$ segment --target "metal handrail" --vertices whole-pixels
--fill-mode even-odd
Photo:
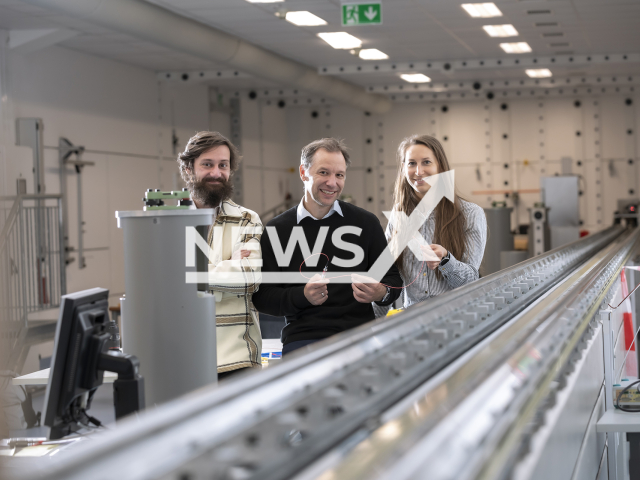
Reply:
[[[57,199],[61,199],[63,195],[59,194],[20,194],[22,195],[6,196],[0,196],[0,201],[7,200],[15,200],[20,198],[24,200],[38,200]]]
[[[9,358],[9,364],[14,370],[19,371],[35,338],[30,332],[33,325],[28,319],[29,313],[59,307],[61,295],[66,294],[65,254],[61,212],[62,194],[29,194],[9,197],[0,197],[0,200],[14,202],[5,221],[0,239],[0,327],[3,331],[0,349],[2,356]],[[55,205],[47,204],[49,200],[55,200]]]
[[[8,235],[18,215],[19,208],[23,200],[37,200],[58,199],[62,199],[62,195],[58,194],[22,194],[24,195],[10,196],[0,196],[0,201],[14,200],[11,210],[0,235],[0,254],[2,254],[5,247]]]
[[[34,271],[47,271],[54,283],[47,284],[57,296],[66,294],[65,255],[64,249],[58,248],[63,242],[60,210],[61,194],[26,194],[22,195],[0,197],[2,201],[13,200],[13,204],[3,226],[0,241],[0,258],[6,257],[10,263],[16,262],[20,267],[19,280],[21,293],[20,302],[24,302],[25,314],[34,309],[40,309],[47,304],[54,308],[58,303],[47,301],[44,295],[45,286],[40,286],[40,280],[34,279]],[[31,287],[35,287],[40,299],[34,304],[29,304],[26,299],[34,294]],[[46,206],[44,202],[48,200],[56,200],[57,207]],[[26,201],[35,201],[35,206],[25,206]],[[11,241],[12,235],[16,235],[21,238],[15,238],[13,248]],[[46,266],[39,263],[45,261],[45,256],[48,260]],[[9,252],[12,247],[15,251]]]

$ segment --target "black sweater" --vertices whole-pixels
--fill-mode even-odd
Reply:
[[[304,295],[304,286],[308,280],[301,276],[301,284],[284,284],[262,283],[258,291],[253,294],[253,302],[258,311],[275,316],[286,316],[286,325],[282,332],[282,344],[303,340],[322,339],[363,324],[375,318],[371,303],[359,303],[354,297],[351,283],[328,283],[328,298],[322,305],[316,306],[311,304]],[[325,219],[318,220],[308,217],[303,218],[300,223],[310,249],[312,251],[321,227],[330,227],[321,250],[332,260],[326,278],[350,272],[367,272],[387,246],[383,230],[377,217],[366,210],[344,202],[339,202],[344,217],[337,212]],[[261,239],[263,272],[297,272],[305,258],[297,242],[289,266],[278,266],[268,231],[270,226],[275,228],[282,250],[285,251],[293,228],[297,225],[297,206],[269,221]],[[350,268],[339,267],[333,263],[334,257],[345,260],[355,259],[354,252],[336,247],[331,240],[333,232],[341,226],[354,226],[362,229],[360,235],[342,234],[342,241],[361,246],[365,256],[360,264]],[[402,287],[402,279],[394,264],[380,282],[395,287]],[[308,277],[321,272],[327,261],[325,256],[315,256],[308,261],[318,260],[315,267],[302,266],[302,272]],[[399,297],[402,289],[394,288],[386,302],[376,302],[382,306],[389,305]]]

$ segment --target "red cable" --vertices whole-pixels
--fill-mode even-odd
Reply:
[[[609,304],[607,305],[611,308],[615,310],[616,309],[629,298],[629,296],[635,292],[640,286],[640,284],[638,284],[616,307],[614,307]]]

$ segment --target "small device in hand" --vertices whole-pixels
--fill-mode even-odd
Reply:
[[[329,262],[329,260],[327,260],[327,262],[323,270],[321,275],[321,279],[325,279],[325,276],[328,270]]]

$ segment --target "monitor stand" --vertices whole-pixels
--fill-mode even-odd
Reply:
[[[144,379],[138,374],[139,365],[139,361],[135,356],[112,351],[107,353],[101,353],[98,362],[97,366],[99,370],[104,370],[118,374],[118,379],[113,383],[115,415],[117,421],[129,414],[143,410],[145,405],[144,390]]]

